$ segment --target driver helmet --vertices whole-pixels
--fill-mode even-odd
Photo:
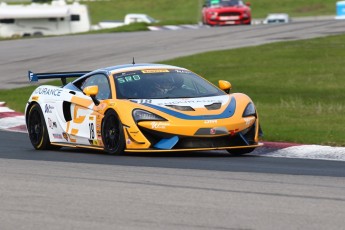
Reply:
[[[155,89],[162,93],[166,93],[174,89],[179,88],[183,85],[183,78],[180,76],[164,76],[164,75],[162,76],[157,78],[157,79],[154,83]]]

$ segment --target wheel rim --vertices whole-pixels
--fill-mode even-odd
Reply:
[[[37,110],[33,110],[29,118],[29,132],[30,138],[33,144],[36,145],[39,143],[42,138],[42,127],[41,118],[39,113]]]
[[[113,151],[117,149],[119,145],[119,141],[120,135],[118,121],[115,116],[109,116],[104,125],[105,147],[109,150]]]

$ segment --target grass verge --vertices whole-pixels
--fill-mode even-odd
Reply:
[[[254,101],[258,109],[263,130],[265,135],[263,140],[272,141],[287,141],[312,144],[323,144],[337,146],[345,146],[345,104],[343,76],[345,72],[345,67],[342,59],[345,55],[345,35],[340,35],[301,41],[283,42],[253,47],[205,53],[166,61],[164,63],[186,67],[209,79],[214,84],[220,79],[228,80],[233,84],[233,92],[243,92],[249,95]],[[25,104],[34,87],[30,86],[25,88],[8,90],[0,90],[0,101],[6,101],[11,108],[23,112]]]

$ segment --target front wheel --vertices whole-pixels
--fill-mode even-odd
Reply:
[[[115,111],[111,110],[105,114],[105,115],[103,119],[102,126],[102,138],[104,146],[104,149],[107,153],[112,154],[122,154],[125,148],[125,144],[123,128],[122,124],[118,117],[118,116]]]
[[[29,137],[32,144],[35,149],[40,150],[53,149],[57,149],[61,147],[57,146],[50,145],[50,141],[47,129],[42,111],[39,105],[38,104],[34,104],[30,109],[28,114],[27,121],[27,125]]]

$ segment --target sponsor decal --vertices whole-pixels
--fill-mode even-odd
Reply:
[[[237,131],[238,133],[239,129],[234,129],[236,130],[229,130],[229,134],[232,136],[234,136],[236,133]]]
[[[99,145],[99,141],[97,140],[93,140],[89,139],[88,142],[89,140],[90,145]]]
[[[56,128],[57,128],[57,126],[56,122],[52,121],[49,117],[48,119],[48,124],[49,128],[53,129]]]
[[[148,70],[143,70],[140,72],[145,73],[156,73],[169,72],[169,70],[165,69],[146,69]]]
[[[166,129],[166,125],[167,126],[171,125],[169,123],[157,122],[151,122],[151,125],[152,129]]]
[[[127,139],[126,142],[127,144],[131,144],[131,140],[129,139]]]
[[[61,95],[62,90],[60,89],[51,88],[47,88],[43,87],[45,88],[39,88],[34,91],[35,94],[46,95],[56,96],[57,97]]]
[[[212,128],[211,130],[210,128],[210,133],[211,135],[216,134],[216,129]]]
[[[152,102],[152,100],[150,99],[140,99],[136,100],[132,99],[129,101],[136,103],[142,104],[147,103],[151,104]]]
[[[30,70],[29,72],[29,76],[30,82],[34,79],[34,75]]]
[[[67,133],[65,132],[63,132],[62,135],[65,140],[68,141],[69,137]]]
[[[55,139],[63,139],[62,135],[60,134],[58,134],[54,133],[53,136]]]
[[[137,81],[141,79],[139,75],[129,75],[131,76],[119,77],[118,76],[117,80],[120,84],[128,82]]]
[[[204,123],[207,124],[217,124],[218,120],[204,120]]]
[[[192,72],[185,70],[174,70],[175,72],[180,73],[190,74]]]
[[[178,100],[174,100],[164,101],[156,104],[159,105],[170,105],[187,104],[201,104],[206,105],[216,103],[222,103],[222,101],[218,100],[211,100],[207,99],[203,100],[195,99],[182,99]]]
[[[46,104],[45,107],[45,113],[52,113],[52,110],[54,110],[54,107],[52,105]]]

